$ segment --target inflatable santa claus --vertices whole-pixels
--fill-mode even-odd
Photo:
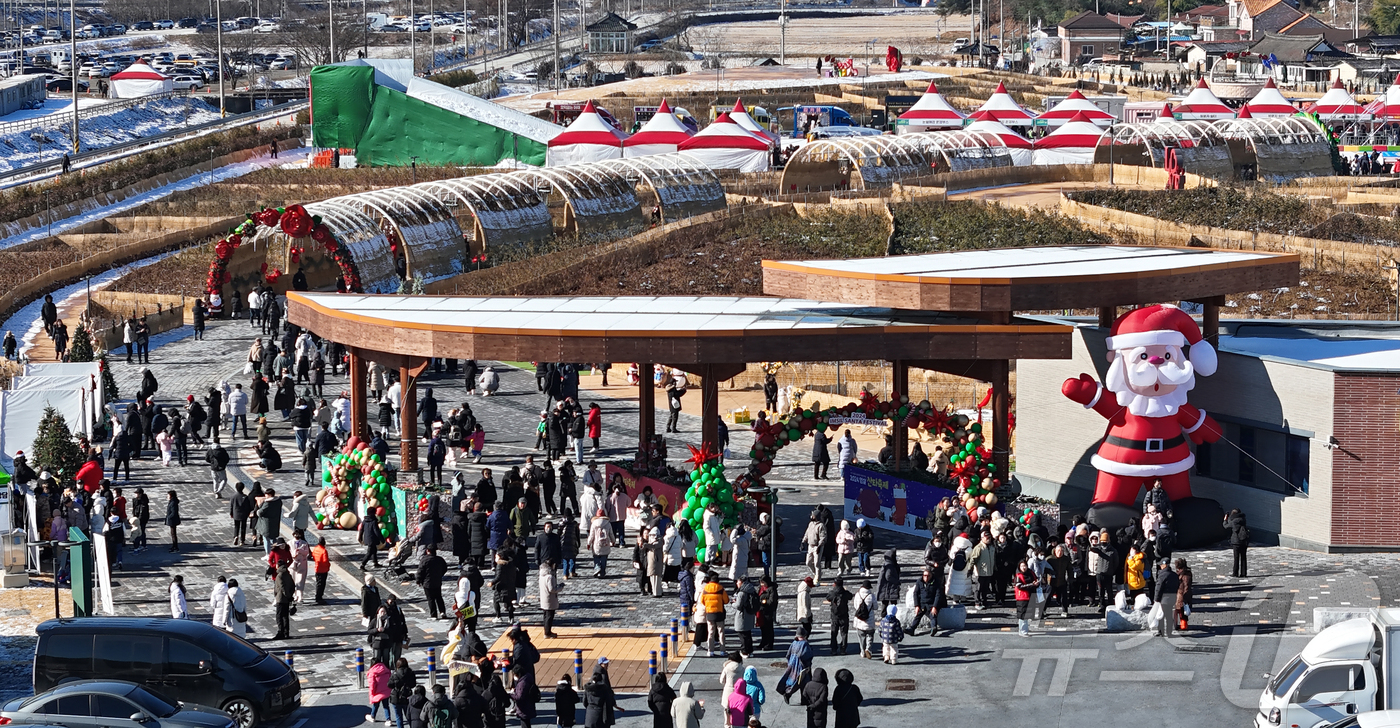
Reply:
[[[1109,421],[1106,434],[1092,462],[1099,473],[1088,520],[1099,527],[1115,530],[1140,515],[1135,505],[1140,490],[1159,481],[1172,502],[1173,524],[1180,546],[1200,545],[1218,539],[1223,512],[1216,501],[1193,497],[1189,479],[1195,460],[1190,443],[1214,442],[1223,435],[1219,425],[1202,410],[1187,402],[1187,393],[1194,387],[1196,375],[1209,376],[1217,369],[1216,353],[1191,317],[1173,305],[1158,305],[1136,309],[1116,319],[1107,341],[1109,367],[1102,385],[1087,373],[1065,381],[1061,391],[1068,398],[1098,412]]]

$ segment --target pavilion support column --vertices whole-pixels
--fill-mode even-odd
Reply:
[[[1098,327],[1107,329],[1111,327],[1117,316],[1117,306],[1103,307],[1099,308],[1098,319]]]
[[[416,380],[427,367],[431,359],[420,359],[413,366],[403,365],[399,368],[401,390],[400,421],[400,471],[405,472],[419,471],[418,450]]]
[[[704,366],[701,377],[701,402],[702,408],[701,421],[702,446],[707,443],[714,452],[722,452],[719,443],[719,430],[718,373],[715,367]]]
[[[901,470],[908,455],[908,429],[903,422],[897,418],[892,429],[892,445],[894,453],[895,470]],[[892,388],[894,393],[900,397],[908,398],[908,364],[902,360],[895,360],[891,362],[893,367],[892,380]],[[894,404],[899,404],[897,399]]]
[[[639,454],[648,452],[649,441],[655,432],[655,388],[652,380],[654,363],[648,362],[638,362],[638,369],[639,378],[638,385],[639,427]]]
[[[997,466],[993,477],[1000,479],[1004,484],[1008,482],[1010,447],[1009,411],[1010,405],[1009,376],[1010,360],[995,360],[990,363],[991,375],[993,420],[991,437],[993,456],[993,463]]]
[[[1224,296],[1215,296],[1196,301],[1202,305],[1202,331],[1204,339],[1213,347],[1218,346],[1218,341],[1220,325],[1220,308],[1224,303]]]
[[[359,354],[357,349],[348,348],[348,377],[350,384],[350,395],[351,405],[349,429],[349,435],[365,439],[368,433],[367,393],[367,364],[363,356]]]

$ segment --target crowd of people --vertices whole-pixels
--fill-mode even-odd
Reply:
[[[839,520],[825,504],[813,508],[798,540],[808,574],[780,593],[773,565],[782,525],[763,512],[755,524],[725,527],[717,505],[706,508],[698,535],[688,520],[675,519],[649,487],[632,496],[618,474],[609,483],[596,461],[603,427],[599,404],[580,405],[575,365],[541,365],[536,385],[545,398],[533,452],[501,475],[482,467],[474,483],[460,466],[482,458],[486,428],[467,402],[445,409],[425,386],[418,407],[432,492],[405,539],[384,535],[373,511],[360,522],[357,541],[364,547],[359,607],[369,662],[369,718],[403,726],[495,728],[512,716],[529,727],[545,697],[535,670],[540,658],[526,623],[538,608],[539,635],[549,641],[570,618],[567,583],[580,577],[578,559],[591,557],[594,578],[607,578],[614,549],[629,554],[638,594],[658,600],[672,595],[691,628],[683,637],[711,656],[723,656],[721,713],[726,727],[758,725],[767,696],[754,655],[780,651],[775,629],[792,614],[793,637],[773,689],[807,707],[809,728],[823,728],[834,710],[837,728],[856,728],[863,698],[851,669],[837,670],[831,687],[812,643],[817,609],[825,609],[829,655],[849,655],[849,632],[855,629],[859,655],[894,665],[927,620],[933,638],[946,608],[1012,609],[1022,636],[1053,607],[1065,616],[1095,616],[1142,595],[1162,610],[1157,627],[1165,635],[1188,624],[1193,580],[1188,563],[1174,555],[1170,502],[1158,483],[1148,494],[1142,517],[1113,532],[1093,529],[1081,518],[1055,524],[1034,510],[1016,521],[993,509],[966,510],[957,499],[945,499],[936,509],[921,562],[904,563],[864,519]],[[158,405],[159,382],[144,369],[135,402],[109,415],[107,449],[82,438],[83,465],[72,486],[59,488],[49,473],[33,473],[21,452],[16,458],[16,481],[32,487],[53,539],[66,539],[70,525],[104,539],[112,568],[121,569],[125,546],[140,553],[153,538],[153,514],[168,530],[169,551],[179,551],[180,497],[169,489],[161,510],[139,486],[127,497],[131,462],[148,454],[163,464],[188,464],[190,451],[203,448],[215,499],[227,497],[232,546],[263,547],[265,585],[275,610],[275,641],[290,637],[290,618],[299,604],[323,605],[332,551],[314,532],[314,501],[322,460],[338,451],[350,428],[348,393],[328,402],[320,389],[344,367],[345,349],[282,320],[282,306],[272,291],[256,290],[247,295],[249,319],[262,333],[247,353],[246,383],[222,381],[179,405]],[[452,622],[443,658],[453,677],[448,685],[421,686],[403,653],[412,638],[400,597],[380,592],[386,573],[414,581],[421,589],[430,619]],[[282,467],[269,420],[277,415],[290,428],[305,471],[304,487],[284,496],[257,480],[230,483],[224,438],[253,440],[261,468],[273,474]],[[581,706],[585,728],[607,728],[620,712],[604,657],[580,692],[566,675],[552,687],[557,723],[571,727]],[[402,386],[392,371],[374,364],[368,371],[371,400],[379,405],[379,426],[369,445],[387,460],[401,426]],[[689,681],[675,689],[659,678],[651,683],[647,701],[657,726],[698,728],[706,710]],[[242,637],[250,632],[246,588],[225,574],[213,582],[206,604],[214,625]],[[477,628],[488,597],[493,624],[505,625],[512,646],[509,657],[490,654]],[[1242,514],[1234,511],[1225,522],[1236,550],[1235,574],[1244,577],[1249,533]],[[673,399],[671,429],[687,386],[684,374],[658,367],[653,381]],[[469,393],[492,394],[500,380],[468,360],[462,368]],[[190,586],[177,574],[168,585],[171,616],[191,618]],[[814,479],[827,478],[830,439],[818,432],[813,453]],[[835,444],[838,471],[858,457],[849,429]],[[910,459],[922,468],[947,467],[941,449],[926,457],[917,447]],[[462,363],[447,359],[433,364],[455,376]],[[230,314],[241,316],[240,296],[234,292]],[[291,539],[283,537],[284,517],[290,520]]]

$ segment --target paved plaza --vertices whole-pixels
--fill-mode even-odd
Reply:
[[[1197,605],[1190,632],[1172,639],[1106,633],[1087,607],[1076,608],[1067,620],[1055,608],[1030,639],[1017,638],[1011,607],[969,612],[966,630],[930,638],[925,630],[907,640],[898,666],[827,654],[828,608],[822,601],[826,584],[813,590],[817,664],[829,671],[850,666],[866,697],[865,722],[900,724],[934,716],[1002,725],[1008,708],[1035,717],[1037,725],[1097,725],[1120,719],[1125,704],[1137,711],[1171,711],[1194,724],[1242,725],[1251,719],[1264,673],[1288,658],[1309,638],[1313,607],[1400,605],[1400,561],[1389,555],[1329,555],[1276,548],[1254,548],[1247,580],[1230,578],[1228,550],[1184,552],[1195,573]],[[139,485],[153,496],[152,548],[138,555],[127,552],[114,591],[118,615],[168,615],[167,586],[173,574],[185,576],[193,617],[208,620],[207,593],[218,575],[238,578],[247,593],[251,640],[274,653],[290,650],[307,692],[307,706],[283,725],[352,726],[364,722],[363,692],[355,689],[353,650],[367,645],[359,619],[360,551],[353,532],[320,530],[334,552],[327,606],[301,605],[288,640],[273,641],[274,617],[261,547],[233,547],[227,500],[213,498],[202,450],[194,448],[188,466],[164,468],[148,453],[133,466],[132,479],[114,482],[129,495]],[[660,599],[639,596],[628,549],[614,549],[606,579],[591,578],[589,567],[564,585],[558,621],[561,649],[541,667],[552,672],[571,663],[571,650],[593,631],[604,630],[632,669],[644,669],[645,653],[678,614],[673,590]],[[246,381],[241,368],[257,328],[238,320],[213,324],[202,342],[178,332],[155,338],[150,367],[159,381],[158,403],[172,406],[222,380]],[[459,464],[474,484],[480,467],[490,467],[498,476],[533,452],[534,426],[544,401],[531,372],[505,365],[499,395],[470,398],[472,408],[489,433],[482,465]],[[829,481],[811,481],[807,445],[782,450],[770,481],[780,486],[785,539],[780,556],[780,594],[789,598],[806,571],[797,548],[809,509],[819,501],[840,509],[840,491]],[[616,386],[622,372],[614,368],[614,386],[600,391],[597,377],[584,377],[581,401],[601,404],[605,421],[600,461],[632,454],[638,425],[634,388]],[[275,413],[269,417],[275,443],[290,469],[268,474],[257,469],[251,440],[223,438],[235,462],[230,480],[259,481],[288,497],[304,483],[290,426]],[[785,706],[774,688],[795,621],[794,602],[786,597],[780,607],[779,650],[751,658],[769,692],[763,724],[795,727],[806,723],[801,706]],[[405,653],[421,672],[428,647],[442,648],[450,622],[428,619],[419,587],[380,572],[382,585],[407,601],[412,635]],[[692,681],[710,709],[705,723],[718,725],[720,659],[682,645],[669,664],[676,681]],[[181,552],[169,553],[157,506],[168,488],[178,491],[182,501]],[[22,690],[27,679],[25,641],[15,639],[0,656],[7,690]],[[444,412],[467,398],[462,380],[429,371],[419,386],[431,386]],[[22,624],[43,617],[52,596],[0,604],[0,618]],[[877,551],[897,545],[902,564],[921,564],[923,540],[877,532]],[[131,396],[142,370],[118,354],[111,358],[122,396]],[[699,418],[686,415],[669,451],[678,464],[686,443],[699,444]],[[526,607],[516,616],[539,637],[536,582],[530,578]],[[628,696],[620,722],[637,726],[650,719],[640,696]],[[490,645],[500,637],[506,625],[492,622],[489,608],[481,621],[482,638]],[[752,438],[743,426],[731,429],[733,454],[747,453]],[[343,377],[327,377],[327,399],[348,388]],[[541,703],[540,722],[553,722],[551,701]],[[561,677],[551,672],[539,676],[544,687]],[[918,575],[906,565],[906,580]]]

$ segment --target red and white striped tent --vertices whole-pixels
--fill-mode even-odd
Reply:
[[[1093,162],[1094,152],[1105,132],[1091,121],[1085,114],[1079,113],[1049,134],[1033,142],[1032,164],[1039,165],[1076,164],[1089,164]]]
[[[1245,106],[1252,118],[1286,117],[1295,115],[1298,111],[1296,107],[1286,99],[1276,86],[1272,78],[1269,78],[1265,85]],[[1243,109],[1239,117],[1243,118]]]
[[[1172,107],[1170,103],[1164,103],[1162,110],[1158,114],[1154,121],[1158,123],[1173,122],[1176,120]]]
[[[704,129],[679,145],[679,150],[695,157],[712,169],[730,169],[746,172],[768,171],[771,161],[769,153],[772,142],[758,133],[741,127],[727,112],[720,114],[716,120]]]
[[[1203,78],[1196,86],[1174,110],[1175,115],[1182,120],[1218,120],[1235,118],[1235,111],[1222,102],[1210,89]]]
[[[993,95],[968,117],[974,120],[987,120],[996,121],[1010,127],[1023,126],[1033,126],[1035,115],[1016,103],[1005,89],[1004,81],[998,85]]]
[[[742,99],[736,99],[736,103],[733,109],[728,112],[731,120],[743,128],[756,133],[760,136],[771,141],[774,141],[774,135],[767,131],[750,116],[742,102]]]
[[[679,144],[690,138],[692,134],[673,112],[664,98],[655,114],[635,133],[629,137],[623,150],[623,157],[636,157],[677,152]]]
[[[593,102],[589,100],[579,116],[563,131],[548,142],[546,166],[551,167],[621,158],[623,154],[623,147],[628,135],[614,127],[599,114]]]
[[[109,98],[134,98],[164,93],[173,92],[173,83],[172,79],[156,71],[142,60],[110,77]]]
[[[1249,104],[1245,104],[1240,110],[1236,118],[1239,119],[1246,119],[1255,118],[1255,117],[1250,108]]]
[[[931,81],[926,92],[910,109],[899,116],[896,128],[897,133],[917,132],[929,129],[960,128],[966,123],[967,115],[955,108],[938,92],[935,83]]]
[[[1316,113],[1323,121],[1348,121],[1369,120],[1372,115],[1349,93],[1338,78],[1321,98],[1306,108],[1308,112]]]
[[[988,120],[980,120],[970,123],[964,130],[970,133],[990,134],[996,136],[1009,149],[1014,165],[1019,166],[1031,165],[1033,142],[1000,122]]]
[[[1037,117],[1036,121],[1051,127],[1057,127],[1069,122],[1077,114],[1083,114],[1093,123],[1099,126],[1108,127],[1118,121],[1112,114],[1101,109],[1088,99],[1078,90],[1074,90],[1065,99]]]
[[[1365,110],[1377,119],[1393,120],[1400,119],[1400,75],[1398,75],[1394,83],[1386,89],[1387,90],[1366,106]]]

